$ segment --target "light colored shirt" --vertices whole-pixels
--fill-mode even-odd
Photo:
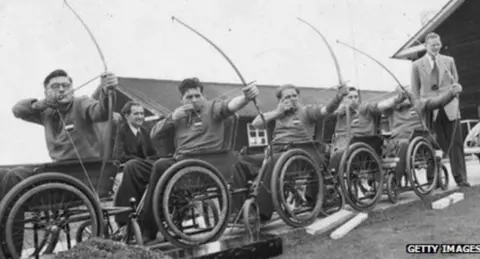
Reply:
[[[133,127],[129,122],[128,124],[130,128],[130,129],[135,136],[137,136],[138,132],[139,132],[139,128],[137,128]]]

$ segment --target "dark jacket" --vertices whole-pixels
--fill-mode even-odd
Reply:
[[[114,148],[114,159],[124,163],[132,159],[147,159],[148,157],[155,156],[156,152],[152,145],[152,141],[150,137],[150,132],[144,127],[140,127],[141,137],[139,141],[130,128],[126,122],[119,126],[117,131]]]

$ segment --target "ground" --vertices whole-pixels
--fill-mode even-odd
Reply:
[[[480,194],[476,194],[461,202],[455,204],[443,210],[429,210],[423,206],[410,208],[394,219],[370,225],[362,225],[340,240],[333,240],[328,237],[322,236],[303,238],[294,241],[290,240],[284,243],[284,254],[278,259],[297,258],[321,258],[337,258],[409,258],[434,257],[426,255],[410,255],[406,253],[405,245],[415,243],[480,243],[480,202],[478,201]],[[478,255],[458,255],[454,258],[478,258]],[[434,256],[448,258],[453,256],[439,255]]]

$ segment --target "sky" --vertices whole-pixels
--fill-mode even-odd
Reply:
[[[239,83],[238,77],[219,53],[205,41],[178,23],[172,21],[171,16],[175,16],[207,36],[229,56],[248,81],[256,80],[258,84],[281,84],[290,83],[301,86],[326,87],[335,85],[338,81],[334,64],[326,46],[317,34],[295,17],[300,17],[312,23],[327,38],[338,59],[343,77],[361,89],[393,90],[396,84],[392,77],[375,63],[350,49],[335,42],[339,40],[354,46],[371,55],[390,68],[403,84],[409,84],[410,62],[389,59],[421,26],[421,13],[427,10],[439,10],[448,0],[411,0],[395,1],[373,0],[201,0],[167,0],[69,0],[70,4],[87,24],[94,35],[105,57],[109,70],[122,77],[148,78],[181,80],[186,77],[197,76],[201,81]],[[34,163],[50,161],[46,148],[43,128],[14,118],[11,109],[16,102],[23,98],[43,98],[43,80],[48,73],[59,68],[65,69],[72,77],[77,86],[103,72],[103,66],[94,44],[79,21],[61,0],[40,1],[36,0],[1,0],[0,5],[0,84],[5,97],[0,104],[0,116],[2,123],[0,138],[0,164]],[[76,95],[90,95],[99,82],[95,82],[77,91]]]

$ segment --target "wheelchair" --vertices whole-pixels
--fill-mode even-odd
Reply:
[[[272,163],[271,157],[266,157],[260,170],[253,180],[245,181],[244,186],[240,186],[232,180],[240,160],[240,154],[234,150],[238,124],[238,114],[225,120],[224,144],[223,149],[216,151],[198,151],[187,154],[181,159],[164,172],[154,188],[153,205],[154,216],[159,230],[167,240],[179,247],[190,247],[217,240],[225,231],[228,226],[235,226],[236,221],[241,217],[245,228],[251,236],[259,233],[260,223],[259,207],[256,198],[265,175],[268,170],[272,171],[271,185],[273,202],[277,212],[287,224],[296,227],[310,225],[317,217],[323,202],[323,181],[322,172],[307,148],[308,144],[288,144],[288,151],[284,152]],[[289,201],[299,197],[305,197],[305,193],[309,193],[313,203],[311,210],[301,211],[292,210]],[[316,184],[317,192],[314,187],[298,187],[312,183]]]
[[[395,170],[390,171],[387,175],[386,180],[386,191],[389,199],[392,203],[396,203],[400,193],[412,190],[420,197],[428,196],[438,187],[445,191],[448,188],[449,180],[448,170],[441,161],[443,153],[439,148],[434,146],[433,142],[427,131],[423,130],[414,130],[407,140],[400,142],[400,150],[406,150],[399,156],[405,156],[405,169],[402,173],[402,180],[397,179]]]
[[[34,257],[38,258],[45,254],[51,254],[60,250],[63,245],[68,249],[72,248],[75,244],[85,239],[83,233],[88,232],[89,237],[98,236],[109,237],[113,230],[110,221],[110,217],[120,213],[134,213],[135,209],[131,207],[118,207],[106,206],[112,200],[113,188],[115,177],[120,170],[120,166],[112,161],[107,161],[102,171],[102,159],[84,159],[81,164],[76,160],[39,164],[31,164],[21,165],[33,169],[34,175],[27,178],[16,185],[3,197],[0,203],[0,225],[3,231],[0,235],[0,258],[7,258],[7,253],[12,258]],[[137,237],[137,243],[141,243],[141,236],[139,227],[133,217],[128,226],[130,234],[124,241],[128,243],[132,241],[131,236]],[[105,141],[104,136],[111,137],[113,135],[104,132],[101,141]],[[17,251],[17,245],[23,243],[22,251]],[[108,152],[113,146],[101,151]]]

